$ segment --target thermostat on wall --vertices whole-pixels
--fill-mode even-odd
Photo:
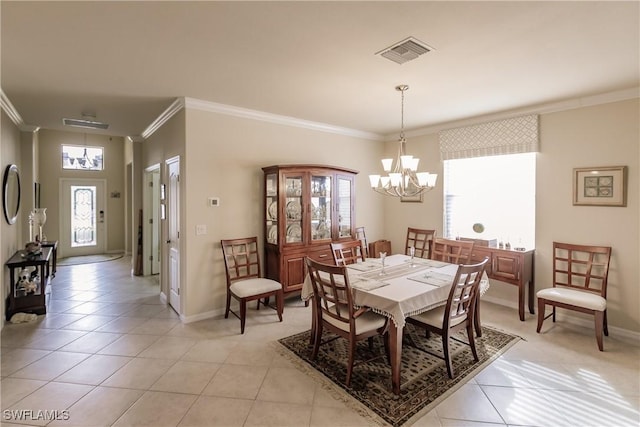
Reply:
[[[217,197],[211,197],[213,198],[208,198],[208,203],[210,207],[218,207],[220,204],[220,199]]]

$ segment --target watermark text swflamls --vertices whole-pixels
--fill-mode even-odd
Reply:
[[[26,410],[22,409],[20,410],[3,410],[3,419],[6,421],[52,421],[69,420],[70,418],[69,410]]]

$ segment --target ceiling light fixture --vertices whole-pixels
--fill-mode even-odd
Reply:
[[[105,130],[109,128],[109,124],[101,122],[95,120],[96,118],[94,114],[86,113],[82,113],[82,119],[63,118],[63,125],[84,128]]]
[[[388,174],[387,176],[373,175],[369,175],[371,186],[374,191],[386,195],[397,197],[413,197],[421,194],[434,188],[437,180],[437,174],[433,174],[426,172],[417,172],[418,168],[419,159],[407,154],[406,151],[406,140],[404,134],[404,92],[410,88],[406,85],[398,85],[395,89],[401,92],[401,127],[397,157],[394,166],[392,158],[382,159],[383,168]]]

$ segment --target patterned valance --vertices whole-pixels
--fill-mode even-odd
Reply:
[[[539,139],[538,128],[538,115],[528,115],[519,117],[441,131],[439,135],[441,156],[443,160],[510,154],[533,152],[537,152]]]

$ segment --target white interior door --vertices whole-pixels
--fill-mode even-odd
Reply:
[[[179,209],[180,203],[180,162],[179,157],[167,160],[168,185],[166,193],[167,203],[167,211],[166,216],[168,232],[167,240],[168,256],[169,303],[179,315],[181,314],[180,301],[181,297],[180,286],[180,231],[179,227],[180,221]]]
[[[63,257],[98,254],[105,253],[106,244],[105,240],[106,232],[106,202],[105,195],[106,181],[102,179],[72,179],[62,178],[60,182],[60,192],[61,196],[60,209],[60,217],[59,256]]]
[[[152,275],[159,274],[160,266],[160,249],[159,245],[160,235],[160,220],[159,216],[160,210],[160,165],[156,165],[146,169],[144,174],[143,201],[144,205],[143,210],[144,215],[143,220],[144,225],[143,236],[144,240],[143,245],[143,275]]]

